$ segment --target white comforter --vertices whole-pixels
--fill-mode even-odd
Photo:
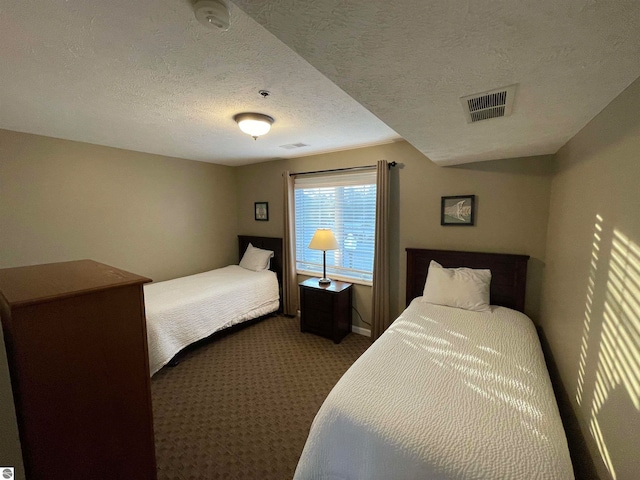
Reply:
[[[276,274],[269,270],[254,272],[235,265],[226,267],[182,278],[145,285],[144,289],[150,369],[151,376],[170,361],[173,356],[186,346],[226,327],[276,311],[279,304],[279,290]]]
[[[535,328],[526,315],[501,307],[492,307],[492,312],[475,312],[428,304],[416,298],[410,306],[346,373],[334,388],[316,416],[296,471],[295,479],[378,479],[389,480],[414,479],[573,479],[573,474],[566,439]]]

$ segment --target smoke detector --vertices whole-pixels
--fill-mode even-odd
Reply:
[[[197,0],[193,6],[196,18],[202,24],[209,28],[216,29],[223,31],[227,31],[229,27],[229,10],[226,4],[220,0]]]
[[[460,98],[467,121],[467,123],[473,123],[494,118],[508,116],[511,114],[515,94],[516,84],[485,92],[471,95]]]

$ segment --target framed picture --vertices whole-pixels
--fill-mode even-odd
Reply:
[[[254,203],[255,211],[255,220],[258,221],[268,221],[269,219],[268,206],[268,202],[256,202]]]
[[[473,226],[475,221],[475,195],[463,195],[459,196],[445,196],[441,197],[441,225],[446,226]]]

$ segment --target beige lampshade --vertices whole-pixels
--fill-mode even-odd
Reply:
[[[308,247],[308,248],[318,250],[335,250],[339,248],[337,241],[333,233],[330,229],[317,229]]]

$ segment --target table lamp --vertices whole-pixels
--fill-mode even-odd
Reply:
[[[319,279],[319,284],[330,284],[331,280],[326,277],[326,250],[335,250],[339,248],[337,241],[333,233],[330,229],[322,228],[316,229],[316,231],[308,247],[308,248],[323,251],[323,278]]]

